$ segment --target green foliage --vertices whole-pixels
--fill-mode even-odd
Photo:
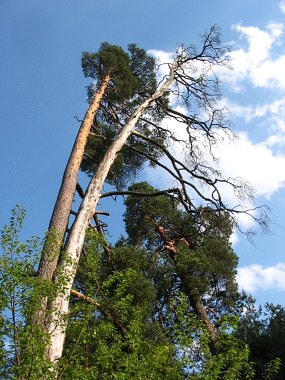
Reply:
[[[126,229],[130,243],[136,245],[140,245],[145,243],[147,247],[149,247],[157,242],[157,235],[154,229],[154,221],[161,223],[168,224],[168,220],[178,220],[182,212],[177,211],[178,202],[171,203],[169,196],[163,195],[156,197],[138,196],[128,197],[125,202],[126,208],[124,218]],[[140,183],[136,183],[129,187],[129,190],[133,192],[151,194],[158,191],[146,182],[142,182]]]
[[[103,43],[97,53],[83,53],[82,64],[84,75],[96,80],[88,88],[88,98],[92,99],[101,81],[107,72],[111,73],[111,79],[94,122],[93,134],[89,136],[83,160],[80,168],[89,175],[93,175],[107,150],[113,141],[122,125],[124,125],[137,106],[149,97],[157,88],[155,60],[144,49],[138,48],[135,43],[128,46],[128,53],[123,51],[120,47],[106,43]],[[147,161],[146,156],[137,153],[140,151],[158,159],[162,154],[156,146],[135,136],[131,136],[128,144],[117,156],[106,181],[120,189],[124,188],[134,177]],[[145,120],[140,120],[137,125],[137,130],[154,141],[163,145],[165,144],[165,131],[155,128]],[[146,112],[145,118],[158,123],[164,116],[162,110],[155,105]],[[167,94],[161,100],[162,104],[167,104]]]
[[[7,379],[21,378],[25,377],[31,379],[47,378],[52,378],[52,374],[49,370],[50,366],[46,361],[44,357],[44,352],[47,338],[39,328],[32,324],[27,324],[40,301],[45,285],[41,283],[35,275],[35,267],[38,261],[41,246],[38,237],[34,236],[23,243],[20,239],[20,235],[25,215],[25,210],[18,205],[12,212],[10,223],[2,228],[0,244],[1,248],[0,261],[0,359],[1,366],[0,373],[0,377]]]
[[[268,363],[266,365],[264,369],[263,375],[263,379],[266,380],[271,380],[276,378],[276,376],[280,376],[280,372],[282,364],[282,363],[281,359],[277,357],[278,358],[273,359]]]
[[[120,239],[114,247],[106,248],[106,238],[92,229],[88,230],[74,287],[85,296],[85,301],[72,295],[68,328],[63,358],[58,362],[57,375],[59,379],[81,378],[86,379],[201,379],[252,379],[252,372],[248,346],[235,335],[236,322],[226,301],[230,297],[224,297],[217,307],[217,283],[227,290],[231,286],[236,261],[228,243],[228,222],[221,223],[211,213],[207,214],[207,236],[203,235],[198,218],[186,216],[169,197],[161,196],[157,198],[127,198],[126,223],[132,220],[138,230],[132,229],[128,239]],[[0,295],[1,317],[1,363],[3,368],[1,376],[5,378],[53,379],[56,373],[45,360],[46,335],[35,325],[27,323],[37,308],[42,296],[53,290],[34,276],[34,269],[39,256],[40,245],[37,238],[32,238],[23,244],[19,237],[25,212],[20,208],[15,208],[10,224],[2,229],[1,240],[1,288]],[[203,322],[197,315],[190,302],[193,295],[201,296],[205,295],[204,304],[215,311],[216,317],[211,320],[217,324],[219,352],[214,357],[209,350],[210,336]],[[176,240],[180,256],[174,260],[164,251],[159,238],[153,230],[151,215],[156,221],[166,226],[176,236],[187,236],[191,230],[192,248]],[[267,379],[278,371],[279,359],[273,359],[265,368],[264,375]],[[132,186],[132,190],[151,192],[156,190],[144,183]],[[143,230],[145,234],[143,239],[139,238]],[[223,260],[228,260],[228,266],[223,264]]]
[[[171,261],[172,268],[171,272],[178,274],[178,277],[183,278],[182,284],[191,290],[191,295],[198,295],[207,297],[208,306],[216,310],[229,307],[234,301],[237,290],[235,279],[237,258],[230,245],[229,240],[232,230],[231,221],[227,214],[217,214],[212,210],[203,208],[194,215],[187,214],[179,209],[178,203],[165,194],[157,197],[137,196],[131,196],[126,199],[125,221],[130,243],[140,246],[144,245],[147,249],[158,250],[165,247],[165,243],[162,238],[157,232],[157,226],[163,227],[167,239],[175,243],[178,253]],[[144,182],[133,185],[128,189],[140,193],[155,193],[156,189]]]
[[[149,55],[144,49],[139,48],[133,43],[128,46],[128,52],[125,52],[121,47],[104,42],[96,53],[83,52],[82,57],[82,67],[85,77],[89,77],[96,81],[88,88],[89,99],[93,95],[101,81],[105,78],[106,74],[111,74],[111,79],[105,99],[110,104],[114,106],[119,102],[121,106],[126,106],[125,102],[132,108],[140,103],[151,95],[155,91],[157,84],[156,80],[155,59]],[[129,108],[128,115],[132,112]]]
[[[124,215],[127,237],[119,240],[115,246],[109,245],[100,227],[88,229],[70,297],[70,311],[63,357],[53,367],[46,360],[48,337],[34,321],[43,297],[53,298],[55,289],[65,288],[68,274],[58,265],[58,280],[55,285],[41,280],[34,274],[40,248],[38,239],[33,237],[24,243],[19,239],[25,213],[21,206],[13,210],[10,224],[1,230],[0,281],[0,377],[14,379],[194,379],[284,379],[284,308],[268,305],[265,319],[252,306],[244,316],[245,301],[238,298],[236,280],[237,257],[231,248],[232,220],[229,213],[221,211],[222,206],[214,186],[218,180],[210,179],[221,174],[200,163],[200,152],[194,152],[191,140],[188,145],[191,170],[174,160],[173,165],[179,176],[184,169],[191,176],[213,187],[212,203],[218,210],[207,206],[183,211],[178,195],[164,194],[156,197],[157,190],[145,182],[134,184],[128,188],[133,194],[125,199],[126,211]],[[168,93],[148,108],[136,126],[136,133],[132,134],[112,165],[106,181],[124,190],[148,161],[154,166],[165,151],[171,132],[158,126],[166,115],[186,125],[190,140],[192,127],[211,140],[211,127],[226,127],[222,112],[215,110],[214,105],[219,96],[217,80],[207,76],[213,64],[223,64],[225,50],[219,47],[219,36],[215,27],[206,37],[202,55],[197,55],[195,49],[181,47],[181,59],[187,57],[189,66],[176,71],[176,87],[173,92],[190,111],[185,116],[168,109]],[[118,133],[137,107],[145,101],[157,88],[155,59],[134,44],[128,45],[128,52],[117,46],[104,42],[96,53],[82,53],[83,74],[93,80],[88,89],[89,102],[105,79],[110,78],[91,130],[81,168],[91,177]],[[205,63],[203,74],[199,76],[195,70],[195,59]],[[48,237],[50,245],[55,244],[59,237],[53,230]],[[196,115],[201,109],[206,118],[205,123]],[[184,197],[190,206],[191,201],[184,188]],[[195,80],[186,73],[193,70]]]
[[[75,281],[76,288],[97,302],[97,306],[83,302],[79,299],[73,298],[71,313],[64,355],[60,368],[60,378],[109,379],[127,379],[131,378],[144,379],[182,379],[182,372],[179,363],[175,362],[174,357],[175,350],[173,345],[165,335],[157,322],[152,320],[151,317],[155,293],[154,285],[144,274],[149,265],[149,260],[144,251],[118,244],[109,258],[103,248],[105,243],[100,236],[90,232],[85,242],[84,253],[81,259],[80,268]]]
[[[130,97],[132,94],[134,89],[138,86],[138,82],[130,67],[130,59],[128,54],[120,47],[115,45],[111,45],[104,41],[97,53],[92,53],[84,52],[82,55],[82,67],[85,77],[90,77],[100,83],[108,73],[111,75],[111,80],[108,87],[108,97],[110,101],[114,101],[114,99],[122,99]],[[91,88],[94,90],[94,83]]]
[[[96,171],[107,150],[118,132],[112,127],[105,125],[98,125],[96,132],[96,136],[92,135],[89,136],[85,152],[81,165],[81,170],[82,170],[92,177]],[[139,156],[130,149],[127,148],[118,153],[117,157],[108,174],[107,181],[113,185],[120,189],[125,188],[126,184],[134,178],[137,173],[143,166],[146,160],[143,156]],[[150,148],[146,144],[131,137],[130,144],[138,149],[146,151]]]
[[[249,348],[235,337],[234,332],[237,326],[237,317],[224,317],[220,320],[219,337],[219,352],[215,355],[211,355],[209,348],[209,335],[202,322],[189,307],[187,296],[182,292],[176,292],[175,296],[172,300],[170,310],[167,316],[167,331],[174,341],[176,349],[176,359],[181,363],[184,374],[184,378],[205,380],[220,379],[253,379],[253,369],[249,357]]]
[[[127,207],[125,217],[129,238],[119,240],[115,247],[104,248],[106,241],[98,234],[90,231],[85,242],[84,251],[75,282],[76,289],[95,301],[90,303],[73,297],[71,313],[64,355],[60,368],[61,378],[78,377],[100,379],[125,379],[129,378],[148,379],[181,379],[185,378],[212,379],[252,378],[252,371],[248,347],[235,336],[236,321],[233,317],[232,306],[236,289],[234,278],[237,261],[228,241],[232,225],[226,215],[216,215],[207,210],[203,215],[203,225],[201,221],[201,214],[194,216],[185,215],[177,206],[176,202],[167,196],[151,197],[131,196],[126,199]],[[211,310],[210,322],[216,323],[219,351],[214,357],[209,349],[211,338],[204,323],[197,314],[192,302],[195,297],[200,297],[205,307]],[[154,227],[154,221],[166,227],[172,239],[176,239],[179,254],[174,260],[163,248],[163,242]],[[152,194],[156,190],[145,183],[133,185],[130,190]],[[188,239],[188,245],[179,240],[183,237]]]
[[[225,334],[224,336],[220,336],[220,343],[223,348],[223,352],[218,354],[217,356],[209,357],[202,370],[195,378],[203,380],[217,380],[221,379],[226,380],[249,380],[254,378],[254,372],[252,363],[250,361],[250,352],[248,347],[233,337],[233,334]]]
[[[256,308],[254,299],[244,294],[240,301],[239,307],[240,309],[240,320],[237,332],[237,337],[248,345],[250,350],[250,358],[254,363],[255,375],[254,379],[263,379],[278,380],[284,379],[285,375],[285,309],[280,305],[275,306],[271,304],[266,304],[264,308]]]
[[[145,228],[147,245],[133,232],[129,237],[140,244],[134,245],[127,239],[120,239],[115,247],[106,248],[106,238],[90,229],[87,234],[78,272],[73,286],[92,302],[87,301],[72,296],[69,322],[63,358],[58,362],[58,379],[80,378],[85,379],[198,379],[202,380],[229,379],[282,379],[283,346],[282,331],[284,319],[284,308],[267,305],[265,319],[260,319],[261,313],[253,307],[252,300],[240,300],[237,308],[244,310],[245,302],[249,311],[239,322],[224,298],[217,307],[218,294],[208,289],[216,289],[212,281],[212,277],[226,289],[231,283],[236,261],[226,239],[228,225],[226,221],[220,224],[210,212],[207,217],[207,237],[197,230],[197,219],[188,217],[186,226],[183,214],[168,197],[162,196],[158,200],[137,198],[139,207],[133,215],[139,230]],[[39,256],[40,245],[38,239],[34,237],[23,243],[19,238],[25,212],[18,206],[12,213],[10,224],[4,227],[1,232],[0,299],[1,314],[0,329],[1,378],[22,379],[54,379],[55,373],[45,359],[45,349],[47,338],[38,327],[27,323],[40,302],[41,296],[52,291],[35,277],[34,269]],[[159,240],[151,230],[150,214],[155,215],[157,221],[164,223],[176,233],[180,228],[183,233],[191,231],[196,243],[191,249],[181,243],[178,247],[181,258],[171,259],[167,253],[157,249]],[[218,353],[212,356],[209,348],[210,336],[202,320],[198,317],[189,300],[189,289],[195,290],[194,294],[206,297],[203,302],[215,311],[216,317],[210,319],[216,323],[218,335]],[[257,365],[256,352],[257,343],[268,352],[260,373]],[[127,200],[126,219],[130,214],[131,206],[135,210],[133,198]],[[135,189],[146,192],[154,190],[145,183]],[[232,257],[228,267],[222,263]],[[274,354],[274,344],[278,352],[279,356]],[[244,339],[245,331],[248,341]],[[174,222],[175,215],[177,227]]]

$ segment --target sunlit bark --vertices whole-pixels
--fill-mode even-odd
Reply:
[[[67,319],[69,308],[69,298],[71,289],[84,242],[86,230],[94,213],[95,209],[100,197],[100,193],[111,166],[112,166],[117,154],[124,145],[135,127],[137,122],[147,109],[154,101],[165,93],[173,81],[175,76],[175,72],[178,66],[177,61],[171,66],[169,76],[165,79],[164,83],[156,90],[154,94],[150,97],[140,106],[117,136],[109,148],[100,164],[96,173],[91,180],[85,196],[82,202],[78,213],[67,240],[65,248],[65,253],[57,271],[55,278],[55,283],[60,283],[63,275],[64,277],[64,282],[63,286],[59,286],[58,293],[52,305],[49,332],[51,337],[50,346],[48,352],[50,361],[53,362],[60,358],[62,354],[67,324]]]
[[[82,122],[76,138],[67,164],[65,169],[57,199],[54,208],[51,218],[46,238],[38,271],[39,278],[52,280],[56,268],[69,218],[76,189],[77,180],[78,174],[89,134],[101,101],[110,80],[110,74],[107,74],[102,82],[89,107]],[[42,298],[41,307],[35,320],[38,322],[42,321],[47,304],[47,298]]]

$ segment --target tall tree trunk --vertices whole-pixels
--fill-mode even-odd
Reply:
[[[68,161],[66,166],[57,198],[53,211],[43,249],[38,271],[38,276],[43,279],[52,280],[57,266],[65,233],[67,227],[76,189],[77,179],[88,137],[90,130],[104,94],[110,80],[110,74],[107,74],[103,80],[92,101],[81,124]],[[36,323],[46,329],[45,317],[48,301],[48,297],[42,297],[39,308],[35,313],[32,319],[32,323]]]
[[[90,105],[82,122],[72,149],[68,162],[66,166],[58,195],[51,218],[38,271],[39,278],[48,279],[52,279],[54,272],[56,268],[59,255],[64,236],[68,223],[70,213],[76,189],[77,178],[90,130],[101,101],[110,80],[110,74],[107,74],[103,80]]]
[[[117,136],[107,151],[98,168],[96,173],[91,180],[77,215],[68,237],[65,247],[65,252],[56,272],[55,279],[55,283],[59,285],[57,290],[57,294],[51,306],[49,327],[48,329],[50,336],[50,344],[48,348],[48,355],[51,362],[54,362],[62,356],[66,330],[69,305],[69,296],[76,272],[85,237],[86,230],[93,215],[100,196],[100,192],[104,184],[105,180],[118,152],[122,149],[128,138],[134,129],[136,124],[147,108],[158,98],[164,94],[173,82],[178,65],[177,61],[171,66],[169,75],[161,86],[156,90],[154,94],[150,97],[140,106]]]

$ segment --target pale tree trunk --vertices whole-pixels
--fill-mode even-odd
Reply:
[[[55,276],[55,282],[58,286],[57,295],[52,303],[50,312],[51,316],[49,325],[50,343],[48,350],[49,361],[54,362],[62,356],[66,330],[69,307],[69,298],[71,289],[74,279],[85,238],[85,234],[97,204],[100,197],[100,193],[111,166],[115,159],[117,154],[123,147],[139,119],[152,102],[164,94],[173,82],[178,65],[176,61],[171,67],[169,75],[161,86],[156,90],[154,94],[150,97],[140,106],[117,136],[107,151],[98,168],[96,173],[91,180],[67,240],[63,257]]]
[[[51,218],[38,271],[39,278],[48,279],[52,279],[54,273],[57,266],[58,259],[64,236],[68,223],[70,213],[76,189],[77,179],[88,137],[95,116],[99,108],[100,103],[110,80],[110,74],[107,74],[103,80],[88,109],[82,122],[72,149],[68,162],[66,166],[58,195]]]

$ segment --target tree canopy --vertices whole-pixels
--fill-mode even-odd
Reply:
[[[19,207],[14,211],[9,226],[4,227],[1,241],[2,251],[0,270],[3,278],[0,296],[1,359],[8,378],[29,379],[114,379],[235,379],[272,378],[277,374],[282,360],[273,349],[261,358],[258,346],[275,339],[277,328],[282,322],[283,308],[268,307],[270,318],[263,322],[257,312],[251,317],[243,314],[245,301],[239,293],[235,277],[238,261],[230,241],[233,229],[237,227],[236,214],[245,213],[266,228],[266,215],[263,208],[247,205],[253,198],[253,191],[249,184],[240,179],[226,177],[209,163],[213,146],[218,143],[220,133],[230,133],[226,110],[219,108],[220,90],[215,68],[228,65],[227,50],[221,43],[218,27],[213,27],[201,37],[201,47],[179,47],[171,62],[166,64],[167,72],[161,79],[158,64],[146,51],[131,43],[126,52],[120,47],[104,42],[96,53],[84,52],[82,56],[83,74],[93,80],[87,88],[89,107],[81,124],[68,162],[41,255],[39,271],[35,272],[35,262],[40,258],[35,238],[26,243],[20,242],[19,231],[25,214]],[[96,209],[100,199],[123,197],[125,210],[122,220],[116,220],[119,229],[126,232],[117,242],[111,240],[100,215],[110,213]],[[168,188],[156,188],[146,181],[140,181],[141,170],[147,165],[155,167],[169,177]],[[225,186],[237,195],[237,205],[228,205],[224,200],[222,190]],[[79,168],[90,176],[88,187],[83,190],[77,180]],[[80,206],[75,210],[74,194],[76,189],[82,199]],[[255,322],[267,333],[255,331]],[[71,214],[75,217],[72,223],[68,220]]]

